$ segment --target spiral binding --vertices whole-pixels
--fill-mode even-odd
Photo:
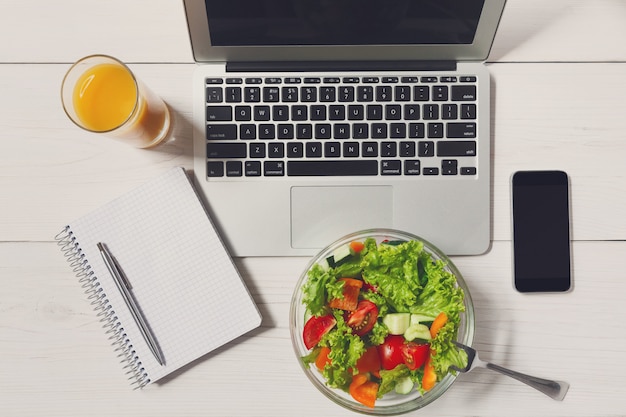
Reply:
[[[129,379],[134,381],[130,385],[136,385],[135,389],[142,388],[150,382],[148,375],[130,341],[124,329],[104,292],[87,259],[69,226],[67,226],[56,235],[55,239],[63,254],[73,270],[99,319],[117,355]]]

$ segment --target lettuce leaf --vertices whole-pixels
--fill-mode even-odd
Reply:
[[[416,303],[417,295],[422,289],[418,269],[418,261],[423,251],[423,242],[410,241],[397,245],[381,244],[377,247],[366,244],[368,251],[363,257],[361,263],[363,280],[375,287],[377,292],[384,298],[391,312],[408,312],[410,307]]]

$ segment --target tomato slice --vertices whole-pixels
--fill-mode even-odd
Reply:
[[[379,384],[369,380],[367,374],[358,374],[354,376],[349,388],[349,393],[355,400],[364,405],[371,408],[374,408],[378,392]]]
[[[354,311],[350,313],[347,319],[347,324],[352,328],[354,333],[359,336],[362,336],[369,332],[374,326],[378,317],[378,308],[373,302],[366,300],[361,300]]]
[[[365,247],[364,243],[359,241],[351,241],[349,245],[352,253],[357,254],[361,252]]]
[[[307,349],[310,349],[317,345],[323,336],[335,326],[337,320],[331,315],[327,315],[323,316],[313,316],[305,323],[303,331],[303,340]]]
[[[427,342],[422,344],[413,342],[408,342],[403,345],[402,353],[404,360],[405,365],[411,370],[415,370],[421,367],[425,363],[429,356],[430,352],[430,346]]]
[[[388,335],[382,344],[377,346],[382,368],[386,370],[393,370],[396,366],[404,363],[403,347],[405,340],[402,335]]]
[[[377,377],[380,377],[380,372],[381,367],[379,354],[376,346],[370,346],[356,362],[356,367],[359,373],[363,374],[370,373]]]
[[[363,281],[357,279],[349,278],[342,278],[338,280],[344,282],[343,289],[343,298],[334,298],[329,301],[329,307],[334,308],[350,311],[354,311],[357,307],[360,290],[363,285]]]

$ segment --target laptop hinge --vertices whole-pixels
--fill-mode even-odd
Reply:
[[[274,61],[270,62],[252,61],[247,62],[230,62],[226,64],[226,68],[227,72],[305,72],[360,71],[452,71],[456,69],[456,62],[452,61]]]

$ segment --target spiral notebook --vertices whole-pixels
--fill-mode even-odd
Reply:
[[[158,380],[189,363],[259,326],[262,317],[199,199],[183,168],[174,168],[126,194],[67,225],[56,237],[58,243],[93,305],[134,386],[143,387]],[[152,353],[103,260],[96,245],[104,241],[132,286],[133,295],[165,359],[165,364],[161,365]]]

